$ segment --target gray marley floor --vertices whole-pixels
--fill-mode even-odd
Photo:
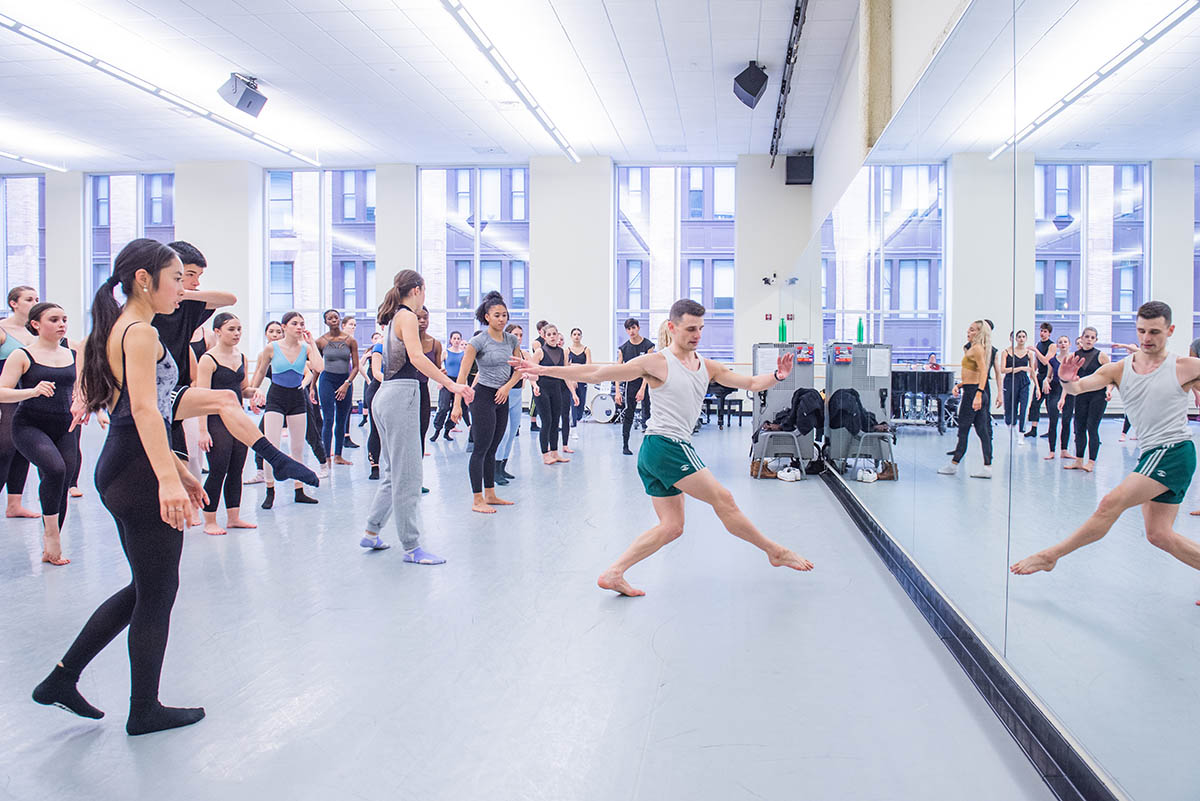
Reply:
[[[272,512],[260,511],[261,486],[247,488],[244,506],[261,528],[217,538],[189,530],[162,687],[164,703],[206,706],[209,718],[190,729],[138,738],[123,734],[129,668],[121,637],[86,672],[80,690],[109,715],[97,724],[31,703],[27,693],[58,658],[93,607],[129,576],[112,525],[89,482],[100,432],[85,434],[85,498],[74,506],[66,537],[70,567],[40,566],[37,521],[3,521],[0,563],[0,797],[21,799],[236,798],[485,799],[1049,799],[1049,790],[819,481],[792,484],[748,479],[745,456],[750,428],[704,429],[697,448],[764,530],[817,562],[807,576],[770,567],[758,551],[724,533],[711,510],[689,501],[686,536],[629,575],[649,595],[625,600],[595,588],[596,576],[653,517],[630,457],[621,457],[616,427],[586,424],[576,431],[579,450],[572,464],[543,468],[526,429],[511,462],[520,478],[502,492],[519,504],[490,518],[470,514],[463,439],[431,445],[423,504],[427,548],[450,559],[440,568],[402,564],[400,551],[366,554],[357,547],[364,510],[376,484],[366,481],[363,450],[347,451],[355,466],[337,468],[315,507],[295,507],[285,492]]]

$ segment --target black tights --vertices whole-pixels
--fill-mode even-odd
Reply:
[[[421,454],[424,455],[424,447],[430,424],[432,409],[431,396],[428,381],[419,382],[419,422],[421,446]]]
[[[952,461],[956,464],[961,461],[967,450],[969,432],[973,426],[981,441],[985,466],[992,464],[992,429],[989,404],[990,398],[987,393],[979,393],[978,385],[963,385],[959,404],[958,425],[958,438]],[[977,394],[981,395],[981,408],[977,411],[972,408],[973,400]]]
[[[1043,396],[1049,421],[1048,444],[1050,454],[1055,452],[1058,439],[1058,426],[1061,414],[1058,409],[1058,403],[1062,394],[1061,386],[1055,388],[1049,393]],[[1034,423],[1036,429],[1036,417]],[[1064,429],[1066,424],[1064,421]]]
[[[471,453],[469,463],[469,475],[473,493],[478,493],[494,487],[496,452],[507,428],[508,416],[508,400],[500,404],[495,403],[496,389],[480,385],[475,388],[475,398],[471,403],[473,414],[472,430],[474,437],[474,448]]]
[[[455,395],[443,386],[439,392],[439,401],[433,426],[435,431],[443,431],[448,435],[456,424],[450,418]],[[467,426],[471,426],[470,404],[462,404],[462,420]]]
[[[381,439],[375,421],[375,417],[371,409],[372,404],[379,387],[379,382],[373,382],[368,385],[364,394],[364,409],[368,414],[369,433],[367,443],[368,458],[370,466],[379,466]]]
[[[1089,460],[1094,461],[1097,457],[1100,444],[1098,430],[1100,421],[1107,405],[1105,390],[1097,390],[1076,395],[1075,416],[1074,420],[1076,444],[1076,457],[1082,459],[1086,452]]]
[[[323,445],[321,433],[322,423],[319,417],[319,406],[312,403],[305,388],[304,392],[306,409],[306,424],[305,439],[318,463],[323,464],[328,460],[328,455]],[[261,455],[256,455],[255,460],[256,469],[263,470],[263,460]],[[265,415],[260,421],[259,428],[260,432],[264,432]]]
[[[205,512],[216,513],[223,488],[226,511],[240,508],[242,488],[242,474],[248,450],[247,446],[232,435],[218,416],[210,415],[207,422],[209,434],[212,440],[212,446],[208,453],[209,473],[204,486],[209,499],[204,508]]]
[[[18,452],[13,442],[13,420],[19,404],[0,404],[0,486],[6,485],[8,494],[19,496],[23,493],[29,466],[28,460]]]
[[[15,416],[13,428],[13,440],[18,452],[39,470],[39,498],[43,517],[57,515],[60,528],[65,520],[70,482],[70,478],[77,473],[80,456],[76,431],[70,431],[71,415],[42,415],[19,411]]]
[[[562,408],[559,424],[561,441],[564,448],[567,446],[569,439],[569,434],[572,424],[574,403],[571,392],[564,381],[560,385],[561,402]]]
[[[1060,419],[1061,429],[1060,450],[1066,451],[1068,447],[1076,405],[1076,395],[1067,395],[1065,399]],[[1051,438],[1051,446],[1053,449],[1053,432]]]
[[[132,573],[132,581],[101,604],[93,613],[61,661],[68,670],[80,673],[102,649],[128,626],[128,644],[131,672],[131,700],[156,701],[172,610],[179,584],[178,571],[184,535],[161,520],[156,477],[133,425],[111,426],[96,468],[95,483],[103,503],[116,521],[117,532]]]
[[[563,393],[555,383],[555,379],[549,380],[543,379],[539,388],[541,393],[535,398],[535,404],[540,422],[539,439],[540,447],[543,454],[559,450],[559,429],[563,414],[562,405]]]
[[[631,432],[639,405],[636,399],[636,395],[643,385],[643,380],[639,379],[627,383],[623,397],[624,407],[622,418],[622,432],[624,445],[628,447]],[[641,411],[643,424],[650,418],[650,399],[648,389],[641,403]]]

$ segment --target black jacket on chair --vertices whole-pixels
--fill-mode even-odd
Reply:
[[[798,431],[802,436],[816,429],[823,431],[824,427],[824,403],[819,392],[812,388],[799,388],[793,393],[790,408],[779,413],[774,421],[780,425],[784,431]]]
[[[864,431],[870,430],[872,424],[862,403],[859,393],[854,388],[843,388],[834,392],[828,403],[830,428],[844,428],[855,436]]]

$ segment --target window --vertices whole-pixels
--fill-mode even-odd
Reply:
[[[1055,168],[1055,215],[1059,217],[1069,216],[1070,207],[1070,166],[1060,165]]]
[[[490,221],[501,219],[501,182],[499,169],[481,169],[479,173],[480,183],[480,215],[482,219]]]
[[[375,170],[367,170],[365,178],[366,212],[366,220],[371,223],[375,223],[376,203],[376,175]]]
[[[353,261],[341,261],[342,279],[342,296],[340,305],[345,308],[352,309],[356,307],[356,283],[357,263]]]
[[[702,304],[705,302],[704,291],[704,267],[705,263],[703,259],[688,259],[689,268],[688,295],[690,299]]]
[[[357,203],[355,193],[355,173],[352,171],[344,171],[341,173],[342,179],[342,216],[344,220],[354,220],[357,216]]]
[[[1045,190],[1045,168],[1041,166],[1037,166],[1034,172],[1034,197],[1035,219],[1039,221],[1045,219],[1046,201]]]
[[[93,181],[93,188],[95,201],[93,227],[108,227],[110,223],[110,203],[109,199],[110,181],[108,176],[94,176]]]
[[[525,177],[526,171],[523,169],[514,169],[512,172],[512,219],[515,221],[522,221],[526,219],[527,215],[527,210],[525,184]]]
[[[471,260],[457,260],[456,267],[457,308],[464,309],[472,308],[471,291]]]
[[[45,299],[45,180],[42,175],[0,177],[0,273],[0,280],[5,292],[12,287],[23,285],[36,287],[40,297]],[[102,283],[109,273],[107,261],[105,262]]]
[[[377,298],[377,293],[375,279],[375,267],[376,265],[374,260],[369,260],[364,262],[364,279],[366,299],[365,308],[372,311],[377,310],[379,304]],[[374,175],[373,171],[369,174]]]
[[[525,289],[526,281],[526,273],[527,265],[525,261],[518,260],[512,262],[512,291],[510,301],[510,305],[512,309],[527,309],[527,302]]]
[[[688,170],[689,174],[688,197],[688,216],[692,219],[701,219],[704,215],[704,177],[702,168],[693,167]]]
[[[906,212],[910,212],[917,208],[917,166],[906,166],[901,168],[901,207]]]
[[[507,302],[511,321],[528,330],[528,310],[531,299],[529,252],[530,177],[527,167],[489,167],[423,168],[418,171],[419,199],[419,269],[426,280],[426,302],[430,312],[430,331],[437,337],[451,330],[472,331],[477,327],[473,313],[484,293],[497,290]]]
[[[628,212],[634,214],[640,214],[642,211],[642,169],[632,169],[627,171],[628,177]]]
[[[734,305],[735,285],[735,275],[734,260],[713,260],[713,297],[712,308],[718,310],[732,310]]]
[[[289,310],[293,307],[293,295],[294,289],[293,278],[294,262],[272,261],[270,265],[269,286],[269,308]]]
[[[482,260],[480,263],[480,301],[490,291],[502,292],[501,265],[501,261],[497,260]]]
[[[153,175],[149,177],[149,190],[150,200],[148,218],[149,223],[155,225],[160,225],[163,221],[163,175]]]
[[[271,231],[292,231],[294,222],[293,213],[293,181],[291,172],[273,171],[269,173],[269,223]]]
[[[1116,270],[1117,276],[1116,282],[1118,297],[1115,306],[1116,311],[1131,313],[1137,309],[1135,286],[1136,274],[1136,267],[1132,265],[1122,265]]]
[[[630,309],[643,309],[642,296],[642,272],[643,264],[641,260],[628,260],[627,265],[628,280],[627,287],[627,307]]]
[[[1064,311],[1070,308],[1070,282],[1071,262],[1059,260],[1055,262],[1055,284],[1054,288],[1055,310]]]
[[[731,167],[715,167],[713,171],[713,216],[717,219],[733,219],[735,204],[735,170]]]
[[[1043,311],[1046,307],[1045,302],[1046,296],[1045,292],[1046,288],[1046,260],[1037,260],[1035,266],[1035,279],[1034,283],[1035,291],[1035,311]]]
[[[882,182],[882,191],[881,200],[882,210],[884,214],[888,214],[892,211],[893,201],[893,169],[889,167],[884,167],[881,174]]]
[[[1117,190],[1119,210],[1119,214],[1124,215],[1133,214],[1135,207],[1135,198],[1140,200],[1140,188],[1136,187],[1136,168],[1131,165],[1122,165],[1120,169],[1120,178]]]
[[[460,169],[455,171],[457,178],[456,207],[458,216],[465,218],[472,216],[471,179],[471,170],[467,169]]]

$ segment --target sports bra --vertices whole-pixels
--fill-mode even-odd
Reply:
[[[222,364],[210,353],[205,354],[215,363],[215,369],[211,378],[211,389],[216,390],[224,390],[233,391],[240,399],[246,372],[245,368],[246,360],[243,354],[241,364],[236,371]]]
[[[178,368],[167,350],[163,346],[163,354],[156,363],[155,383],[158,409],[165,423],[169,425],[172,419],[174,394],[178,377]],[[123,384],[119,387],[118,398],[110,414],[110,426],[130,426],[135,425],[128,396]],[[126,357],[124,344],[129,328],[140,323],[133,323],[123,331],[120,345],[122,365],[122,378],[126,373]]]
[[[18,387],[24,389],[36,387],[41,381],[52,381],[55,385],[55,393],[49,397],[39,395],[22,401],[18,408],[18,412],[25,412],[43,415],[70,415],[72,392],[77,376],[74,361],[64,367],[52,367],[38,363],[27,348],[21,348],[31,364],[18,381]]]
[[[296,361],[288,361],[277,341],[272,343],[273,351],[271,362],[272,384],[287,388],[298,388],[303,381],[305,365],[307,361],[307,343],[301,343],[301,348]]]
[[[332,375],[348,375],[351,371],[351,364],[352,356],[350,342],[346,340],[328,340],[322,353],[326,372]]]
[[[973,372],[978,372],[980,368],[979,367],[978,361],[975,357],[971,356],[969,351],[963,355],[962,367],[964,371],[969,370]]]

